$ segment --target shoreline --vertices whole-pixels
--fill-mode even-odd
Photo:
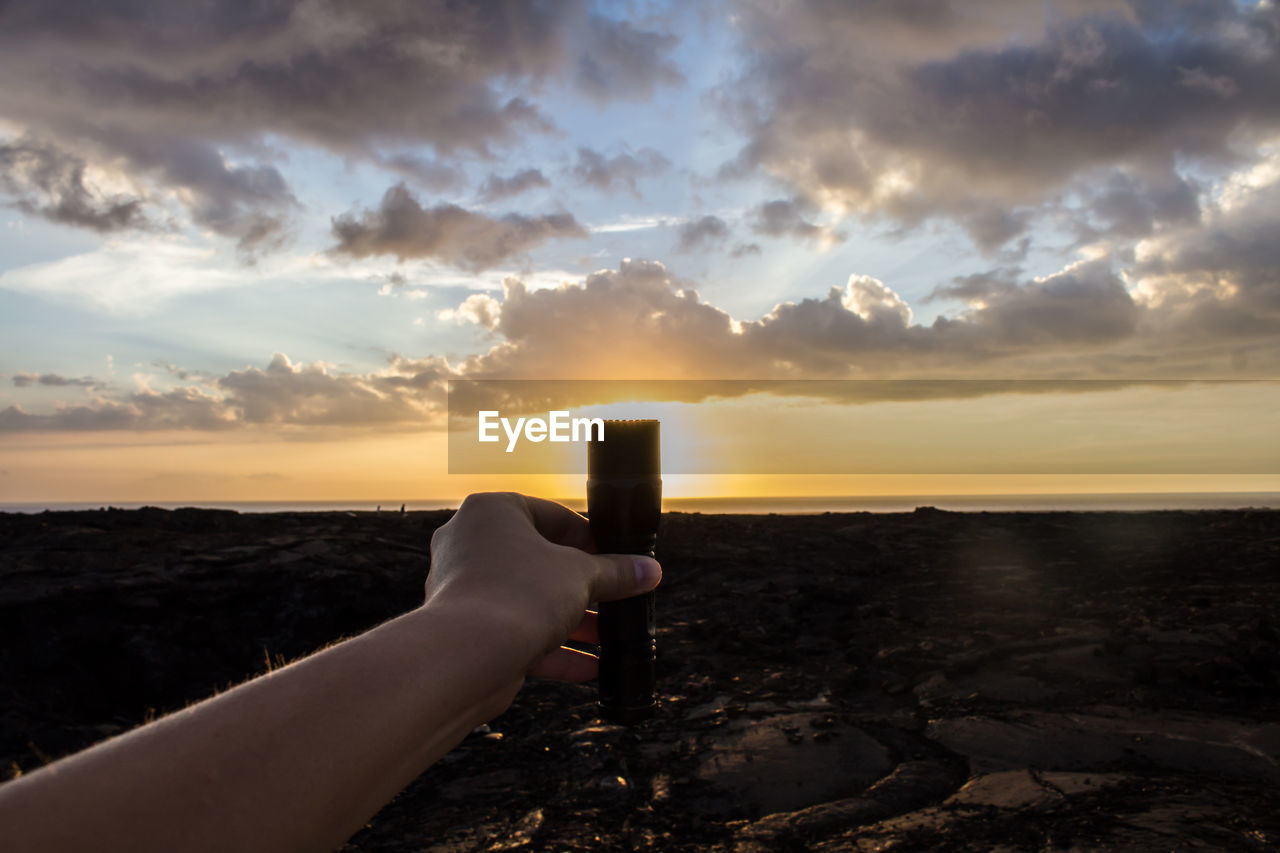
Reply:
[[[722,515],[797,515],[869,512],[876,513],[910,512],[918,507],[930,507],[950,512],[1174,511],[1280,509],[1280,492],[1252,492],[1019,493],[964,495],[785,496],[758,498],[665,498],[664,511]],[[111,509],[129,511],[147,508],[230,510],[243,513],[334,512],[368,512],[397,513],[403,504],[408,512],[426,512],[456,509],[458,498],[378,501],[154,501],[0,502],[0,513],[33,514],[44,512],[73,512]],[[584,499],[559,497],[554,499],[580,511],[586,507]]]

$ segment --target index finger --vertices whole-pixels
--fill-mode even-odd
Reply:
[[[590,529],[589,521],[582,515],[557,502],[535,497],[520,495],[533,521],[535,528],[543,537],[556,544],[573,547],[591,554],[597,553],[593,536]]]

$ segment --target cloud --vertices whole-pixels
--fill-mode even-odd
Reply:
[[[1122,340],[1135,334],[1140,311],[1121,280],[1111,269],[1110,258],[1073,264],[1059,273],[1017,287],[991,291],[970,316],[974,325],[997,346],[1016,348],[1057,347],[1107,343]]]
[[[730,232],[729,228],[723,220],[713,215],[706,215],[698,219],[684,223],[678,228],[678,240],[676,248],[676,253],[685,253],[711,245],[721,244],[728,239]]]
[[[444,378],[449,374],[442,360],[422,362],[411,372],[400,372],[404,362],[395,362],[393,372],[383,375],[334,374],[323,364],[295,365],[284,354],[276,353],[265,369],[253,368],[232,372],[216,380],[216,387],[227,396],[225,404],[237,424],[307,426],[353,426],[424,422],[438,409]]]
[[[227,412],[217,399],[200,389],[184,388],[162,393],[145,391],[127,395],[119,399],[103,397],[89,404],[59,406],[50,414],[27,413],[17,405],[0,410],[0,432],[70,431],[191,429],[208,430],[224,429],[233,424]]]
[[[684,77],[666,57],[679,41],[675,35],[642,30],[625,21],[618,22],[593,13],[588,20],[584,50],[578,60],[575,81],[580,90],[597,101],[604,102],[618,97],[648,98],[659,85],[676,85],[684,82]]]
[[[376,291],[379,296],[389,296],[395,294],[401,294],[413,298],[412,294],[419,292],[417,289],[408,289],[409,279],[403,272],[396,270],[386,274],[381,274],[374,276],[375,280],[381,279],[384,283]]]
[[[31,138],[24,138],[12,144],[0,144],[0,192],[8,196],[12,205],[21,211],[61,224],[77,226],[104,233],[129,229],[144,229],[151,226],[142,211],[143,198],[123,194],[106,194],[92,187],[86,179],[87,166],[83,159]]]
[[[477,197],[483,204],[515,196],[534,188],[549,187],[550,182],[539,169],[527,168],[506,177],[491,173],[480,186]]]
[[[436,313],[440,321],[464,324],[472,324],[491,331],[497,324],[502,305],[489,294],[479,293],[470,295],[456,308],[443,309]]]
[[[1025,373],[1018,360],[1060,357],[1123,342],[1137,334],[1140,311],[1105,258],[1073,266],[1056,275],[991,291],[959,318],[941,318],[929,326],[915,325],[907,301],[881,281],[866,275],[851,275],[843,287],[832,287],[824,297],[782,303],[757,320],[741,320],[706,302],[657,261],[624,261],[618,269],[593,272],[582,283],[531,292],[515,277],[505,280],[503,299],[478,294],[450,314],[450,319],[474,321],[499,339],[488,352],[472,357],[458,367],[459,376],[471,378],[845,378],[920,370],[932,375],[979,375],[994,364],[1011,365],[1018,376]],[[1085,359],[1080,368],[1086,375],[1092,370]]]
[[[1004,267],[982,272],[954,277],[950,284],[936,286],[923,301],[927,303],[940,299],[954,299],[980,306],[990,299],[1008,293],[1017,287],[1021,269],[1014,267]]]
[[[637,231],[666,226],[669,221],[667,217],[661,216],[641,216],[623,215],[619,221],[590,225],[589,230],[594,233],[621,233]]]
[[[402,260],[413,258],[433,258],[473,271],[489,268],[522,254],[551,239],[588,237],[587,232],[571,214],[563,212],[530,217],[515,213],[495,218],[446,203],[425,209],[402,183],[388,189],[377,210],[345,214],[333,220],[332,231],[338,242],[332,251],[358,258],[373,255],[393,255]]]
[[[282,174],[272,165],[236,164],[211,144],[199,141],[178,142],[156,145],[154,140],[119,139],[119,150],[127,153],[134,167],[159,176],[162,183],[183,197],[195,223],[224,236],[235,238],[241,250],[267,250],[278,248],[286,238],[285,212],[297,203]]]
[[[32,264],[0,273],[0,287],[54,299],[82,309],[87,306],[122,314],[145,314],[172,297],[242,285],[252,280],[229,271],[212,249],[190,245],[171,237],[156,235],[118,236],[91,251],[48,262]]]
[[[494,337],[489,349],[456,366],[458,378],[708,379],[991,378],[1188,378],[1219,375],[1247,347],[1254,372],[1280,368],[1276,306],[1260,314],[1261,299],[1275,300],[1276,284],[1240,303],[1245,290],[1190,297],[1191,301],[1157,303],[1139,287],[1128,287],[1115,259],[1105,256],[1072,263],[1048,277],[1027,278],[1017,268],[1005,267],[956,279],[935,289],[935,298],[959,299],[967,304],[959,314],[919,325],[905,299],[882,280],[857,273],[822,296],[783,302],[759,318],[737,318],[700,298],[696,290],[658,262],[634,260],[552,289],[530,290],[518,278],[507,278],[501,298],[482,293],[449,314],[451,320],[478,324]],[[1193,348],[1179,323],[1192,323],[1199,335]],[[1261,272],[1266,261],[1262,254],[1240,267]],[[1250,218],[1242,208],[1239,222]]]
[[[92,390],[103,387],[103,383],[88,377],[70,378],[55,374],[18,373],[12,377],[13,385],[17,387],[28,387],[34,385],[39,385],[49,387],[78,387]]]
[[[393,359],[386,370],[368,374],[336,373],[324,364],[296,364],[277,352],[265,368],[251,367],[163,391],[143,390],[131,393],[103,392],[88,404],[60,405],[48,413],[30,413],[15,405],[0,411],[0,432],[131,430],[224,430],[249,427],[287,428],[308,427],[386,427],[418,429],[440,423],[445,403],[444,383],[452,373],[443,359]],[[77,380],[93,384],[85,386],[104,390],[108,385],[94,380]]]
[[[393,359],[385,370],[365,374],[343,373],[323,364],[297,364],[277,353],[265,368],[252,367],[215,376],[168,366],[167,373],[183,383],[167,390],[120,393],[91,378],[70,380],[55,376],[48,384],[80,384],[96,394],[88,403],[33,414],[13,405],[0,413],[0,431],[125,429],[342,428],[358,427],[427,428],[442,424],[445,383],[451,379],[694,379],[711,383],[688,392],[698,398],[717,394],[715,379],[796,380],[795,385],[769,386],[767,394],[831,395],[845,401],[907,392],[900,388],[868,391],[843,382],[815,390],[812,379],[937,379],[940,383],[907,389],[913,395],[956,396],[949,379],[999,379],[990,385],[971,385],[965,394],[1008,392],[1006,380],[1027,378],[1062,384],[1078,379],[1189,379],[1219,376],[1224,368],[1269,377],[1280,367],[1280,300],[1272,222],[1279,208],[1272,183],[1237,191],[1204,229],[1149,241],[1132,266],[1118,272],[1116,258],[1105,256],[1078,261],[1051,275],[1028,279],[1014,266],[960,277],[934,289],[933,297],[961,300],[967,306],[958,315],[919,325],[905,299],[883,280],[855,273],[820,296],[779,303],[759,318],[738,318],[703,300],[694,288],[657,261],[629,260],[581,279],[535,289],[516,277],[504,278],[502,296],[474,292],[440,319],[481,327],[492,342],[488,349],[453,365],[438,357]],[[16,384],[31,384],[46,374],[23,374]]]
[[[1138,243],[1131,275],[1137,283],[1135,290],[1156,322],[1183,335],[1202,340],[1237,339],[1242,343],[1253,337],[1280,333],[1280,172],[1275,173],[1265,183],[1232,187],[1222,201],[1207,211],[1203,222],[1172,229]],[[1274,156],[1273,163],[1280,167],[1280,155]]]
[[[1146,179],[1132,173],[1118,170],[1110,173],[1105,179],[1079,191],[1085,194],[1081,215],[1076,218],[1075,225],[1082,233],[1082,241],[1092,242],[1102,238],[1139,238],[1149,236],[1162,226],[1199,223],[1201,212],[1199,189],[1194,181],[1171,172],[1161,171]]]
[[[578,147],[576,161],[571,170],[573,177],[583,184],[605,192],[611,192],[618,188],[626,188],[634,197],[640,197],[637,185],[638,180],[663,173],[671,167],[671,162],[658,151],[647,147],[634,154],[624,152],[610,158],[588,147]]]
[[[504,280],[503,300],[487,305],[487,327],[501,340],[489,350],[458,365],[460,375],[471,378],[690,378],[708,375],[731,375],[742,368],[732,339],[731,318],[723,311],[700,301],[696,292],[682,287],[661,262],[623,261],[618,269],[593,272],[581,284],[565,283],[554,289],[531,290],[515,276]]]
[[[782,4],[745,0],[739,3],[745,74],[720,92],[727,114],[748,137],[740,152],[722,171],[726,177],[764,171],[821,208],[913,226],[933,218],[948,218],[965,228],[980,247],[991,251],[1022,234],[1039,216],[1062,210],[1067,199],[1102,175],[1111,175],[1109,189],[1083,201],[1080,216],[1134,235],[1194,216],[1195,190],[1182,170],[1194,161],[1201,169],[1257,159],[1258,145],[1280,125],[1280,107],[1271,81],[1280,76],[1280,15],[1275,4],[1078,2],[961,4],[942,0],[904,4],[802,2]]]
[[[444,192],[457,190],[466,185],[466,174],[454,165],[412,153],[400,152],[381,158],[381,164],[399,173],[421,188],[434,192]]]
[[[575,85],[599,101],[642,98],[681,78],[668,58],[678,39],[597,14],[582,0],[530,4],[488,0],[464,3],[427,2],[350,4],[293,0],[277,3],[138,4],[121,0],[73,0],[53,7],[7,5],[0,13],[0,77],[21,82],[0,92],[0,120],[50,142],[90,167],[116,168],[147,189],[146,204],[181,206],[196,224],[232,238],[250,252],[268,248],[286,235],[293,195],[277,165],[293,147],[304,146],[393,169],[429,190],[455,185],[452,159],[493,156],[495,150],[555,127],[532,99],[552,85]],[[82,224],[96,228],[114,219],[81,215]]]
[[[847,238],[846,233],[813,223],[805,219],[803,213],[809,207],[801,200],[778,199],[760,204],[753,212],[751,227],[755,233],[773,237],[795,237],[816,242],[826,247],[842,242]]]

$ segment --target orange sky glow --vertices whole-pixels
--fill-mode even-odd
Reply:
[[[1104,395],[1003,395],[973,399],[843,405],[766,396],[701,403],[614,404],[581,409],[585,415],[624,416],[659,415],[664,421],[664,491],[669,498],[718,497],[1035,494],[1280,491],[1280,464],[1272,437],[1280,432],[1280,411],[1272,385],[1167,391],[1138,388]],[[442,431],[329,430],[324,434],[259,429],[213,433],[192,431],[63,433],[10,436],[0,448],[0,499],[9,502],[245,502],[260,501],[453,502],[473,491],[514,490],[572,500],[583,492],[582,474],[476,474],[448,472],[448,443],[472,438]],[[1085,428],[1106,423],[1110,431]],[[1224,421],[1236,426],[1223,436]]]

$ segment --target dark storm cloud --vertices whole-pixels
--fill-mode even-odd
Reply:
[[[585,0],[515,3],[498,0],[357,3],[327,2],[141,4],[123,0],[47,4],[28,1],[0,5],[0,75],[18,84],[0,89],[0,117],[90,163],[123,167],[133,178],[176,193],[197,223],[233,237],[249,248],[260,248],[281,238],[293,196],[274,163],[273,144],[303,143],[392,168],[429,190],[450,186],[457,180],[444,158],[487,155],[526,134],[549,131],[554,126],[531,99],[545,84],[559,80],[585,87],[597,98],[641,98],[679,77],[666,57],[676,39],[595,14]],[[117,220],[81,216],[91,228]]]
[[[470,270],[483,270],[523,254],[552,238],[587,238],[587,231],[568,213],[556,213],[533,217],[512,213],[496,219],[447,203],[424,209],[402,183],[388,189],[377,210],[344,214],[333,221],[332,231],[338,242],[333,251],[354,257],[393,255],[402,260],[413,258],[433,258]]]
[[[722,244],[728,239],[730,232],[728,225],[721,219],[713,215],[706,215],[696,220],[684,223],[678,229],[678,240],[675,252],[684,253],[708,246]]]
[[[634,154],[624,152],[610,158],[587,147],[580,147],[577,152],[577,159],[572,168],[572,175],[581,183],[595,188],[603,192],[610,192],[620,187],[628,189],[633,196],[640,197],[636,183],[641,179],[661,174],[671,168],[671,162],[659,152],[651,148],[644,148]]]
[[[1235,3],[1055,2],[1036,4],[822,2],[740,3],[749,72],[722,96],[730,115],[748,135],[748,143],[723,172],[730,177],[761,169],[788,183],[798,195],[860,215],[885,216],[910,226],[941,215],[965,226],[979,245],[990,250],[1025,231],[1039,210],[1091,181],[1103,169],[1129,185],[1101,195],[1086,214],[1135,234],[1154,223],[1185,220],[1195,197],[1173,164],[1195,158],[1206,164],[1250,159],[1257,142],[1280,125],[1280,100],[1274,96],[1274,79],[1280,79],[1280,11],[1272,4],[1245,7]]]
[[[9,144],[0,143],[0,190],[18,210],[58,223],[82,227],[101,232],[147,227],[148,223],[142,211],[143,200],[137,197],[121,195],[105,196],[86,182],[86,164],[83,159],[31,138],[24,138]]]
[[[477,197],[483,204],[512,197],[523,193],[531,189],[549,187],[550,182],[539,169],[527,168],[507,176],[492,174],[481,184]]]

